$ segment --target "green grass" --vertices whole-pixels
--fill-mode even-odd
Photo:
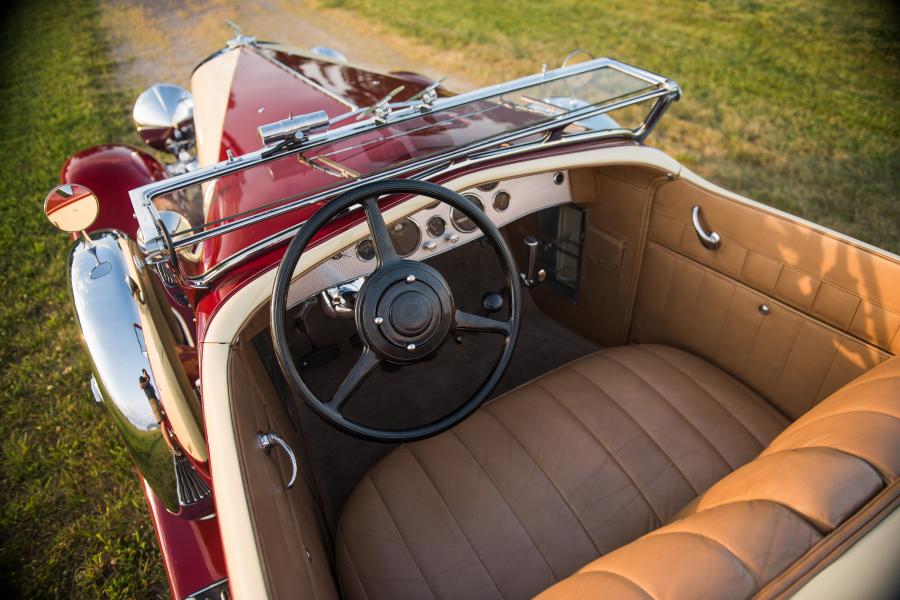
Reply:
[[[346,8],[441,50],[462,51],[458,74],[485,82],[536,72],[542,63],[556,65],[573,48],[584,48],[599,56],[609,56],[667,75],[680,83],[685,97],[672,107],[648,143],[669,152],[689,168],[727,188],[896,252],[900,252],[900,102],[900,30],[897,7],[888,1],[804,0],[773,1],[725,0],[716,2],[605,0],[525,0],[501,2],[478,0],[331,0],[326,5]]]
[[[68,238],[51,227],[41,212],[42,197],[57,181],[59,169],[66,156],[86,146],[128,138],[132,135],[128,115],[130,100],[118,90],[94,2],[81,0],[65,4],[45,0],[4,8],[0,67],[0,290],[0,442],[0,589],[5,597],[122,598],[161,598],[168,594],[155,537],[132,463],[103,407],[93,402],[87,385],[89,370],[78,336],[67,291],[65,267]]]

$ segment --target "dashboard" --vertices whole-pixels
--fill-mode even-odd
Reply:
[[[555,171],[488,183],[460,192],[487,215],[497,227],[501,227],[529,214],[551,207],[572,202],[567,171]],[[433,202],[414,213],[387,226],[396,251],[403,258],[410,260],[423,260],[480,238],[483,234],[467,216],[441,202]],[[288,296],[288,307],[293,306],[328,289],[334,299],[339,297],[338,285],[354,282],[357,290],[362,281],[356,281],[371,273],[375,267],[375,247],[370,237],[366,237],[310,270],[292,283]]]

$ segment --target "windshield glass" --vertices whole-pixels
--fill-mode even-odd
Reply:
[[[219,177],[212,166],[201,184],[180,186],[177,192],[151,196],[156,211],[171,210],[184,217],[180,231],[169,231],[176,245],[210,241],[193,247],[199,273],[246,247],[248,236],[229,240],[215,237],[239,225],[256,231],[249,236],[258,239],[272,235],[297,222],[297,216],[282,218],[276,207],[292,208],[296,201],[325,199],[328,194],[369,175],[405,176],[483,151],[490,151],[528,142],[608,130],[631,132],[642,126],[650,110],[649,103],[668,91],[663,88],[664,79],[607,59],[599,60],[459,95],[439,98],[429,105],[404,100],[413,93],[397,94],[388,110],[382,110],[379,119],[357,120],[358,113],[333,118],[326,129],[310,133],[293,152],[274,159],[248,158],[247,167]],[[245,218],[265,212],[267,225]]]

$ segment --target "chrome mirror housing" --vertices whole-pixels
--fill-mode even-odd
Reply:
[[[146,143],[155,149],[169,152],[180,158],[182,153],[188,150],[194,144],[193,97],[185,88],[172,84],[155,84],[140,94],[134,106],[133,117],[139,134]]]

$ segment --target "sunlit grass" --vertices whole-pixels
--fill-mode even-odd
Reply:
[[[129,135],[129,99],[118,93],[94,3],[81,0],[64,5],[46,0],[4,8],[0,65],[0,284],[4,298],[0,305],[0,530],[0,590],[5,598],[150,598],[167,596],[164,574],[149,517],[131,461],[103,408],[92,401],[88,386],[88,364],[78,338],[67,288],[65,268],[68,239],[49,225],[41,211],[42,196],[56,183],[60,166],[70,153],[94,144],[121,140]]]
[[[691,169],[725,187],[896,252],[900,251],[900,101],[900,19],[895,3],[864,0],[856,2],[809,0],[778,2],[724,0],[715,2],[542,0],[487,2],[480,0],[330,0],[322,5],[342,8],[432,46],[436,53],[450,52],[457,57],[450,69],[468,79],[488,83],[538,71],[541,64],[558,65],[570,50],[581,47],[599,56],[613,57],[672,77],[684,88],[684,99],[674,106],[648,142],[670,153]]]

